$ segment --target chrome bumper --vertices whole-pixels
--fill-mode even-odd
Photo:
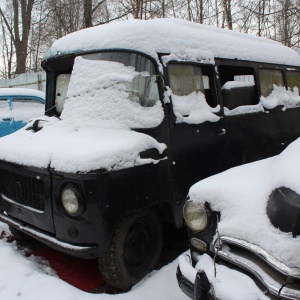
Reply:
[[[74,245],[60,241],[51,235],[39,230],[32,226],[24,223],[12,217],[7,215],[2,211],[0,211],[0,221],[5,223],[34,238],[46,245],[62,252],[73,256],[85,258],[93,258],[97,256],[95,253],[97,252],[97,245],[83,246]]]
[[[239,239],[224,236],[220,238],[220,242],[215,245],[215,251],[219,257],[249,272],[268,289],[271,294],[282,299],[300,299],[300,268],[290,268],[278,260],[260,247]]]

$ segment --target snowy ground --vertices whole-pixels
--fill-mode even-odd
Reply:
[[[154,300],[164,300],[168,299],[177,300],[185,300],[190,299],[182,293],[177,284],[176,275],[176,270],[178,263],[177,259],[165,267],[158,271],[154,271],[150,274],[141,282],[132,288],[132,290],[124,294],[113,295],[103,294],[92,294],[84,292],[72,286],[56,277],[52,271],[47,267],[43,267],[31,259],[27,257],[16,247],[15,243],[7,243],[6,239],[0,239],[0,299],[3,300],[42,300],[71,300],[75,299],[86,300],[104,300],[108,299],[117,300]],[[9,231],[7,225],[0,222],[0,233],[2,230]]]

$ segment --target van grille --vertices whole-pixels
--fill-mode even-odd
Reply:
[[[45,207],[44,199],[45,191],[45,186],[43,181],[36,178],[22,175],[12,172],[4,170],[0,170],[0,176],[1,190],[3,195],[8,198],[20,204],[42,211],[44,211]]]

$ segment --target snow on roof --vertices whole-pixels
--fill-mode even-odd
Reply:
[[[41,91],[33,89],[21,88],[0,88],[0,96],[32,96],[41,98],[45,100],[45,93]]]
[[[266,212],[267,202],[272,191],[280,187],[286,187],[291,189],[300,195],[300,184],[299,179],[300,161],[299,157],[300,145],[300,139],[297,140],[291,144],[279,155],[259,161],[230,169],[224,172],[208,178],[201,181],[192,186],[189,192],[189,197],[194,201],[201,203],[209,202],[213,210],[221,212],[221,218],[218,227],[220,235],[225,235],[241,239],[258,245],[267,251],[289,267],[299,267],[300,263],[300,256],[297,254],[300,247],[300,236],[293,238],[291,233],[285,233],[274,227],[271,223]]]
[[[300,66],[300,56],[293,50],[285,46],[280,43],[263,38],[242,33],[177,19],[154,19],[152,20],[134,20],[120,21],[81,30],[70,34],[56,41],[49,50],[45,57],[47,59],[59,55],[107,49],[126,49],[140,51],[145,53],[157,59],[157,53],[170,53],[181,58],[190,59],[190,55],[195,61],[195,51],[199,53],[197,60],[210,60],[211,56],[215,57],[273,63]]]

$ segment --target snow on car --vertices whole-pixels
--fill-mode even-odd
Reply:
[[[266,294],[275,296],[281,299],[300,299],[300,258],[298,254],[300,247],[300,185],[299,178],[300,162],[299,158],[300,144],[299,138],[280,154],[273,157],[231,169],[201,181],[192,186],[189,192],[188,200],[184,208],[184,217],[189,230],[190,238],[191,260],[184,254],[180,257],[177,275],[179,284],[182,290],[193,299],[196,293],[202,294],[203,299],[264,299],[264,294],[257,292],[253,293],[253,288],[244,291],[248,296],[238,297],[246,286],[236,282],[232,268],[251,274],[254,279],[262,285]],[[253,285],[249,277],[245,281],[247,286]]]
[[[31,118],[37,117],[44,114],[45,108],[45,94],[44,92],[32,89],[18,88],[0,88],[0,137],[7,135],[14,132],[18,130],[27,124]]]

